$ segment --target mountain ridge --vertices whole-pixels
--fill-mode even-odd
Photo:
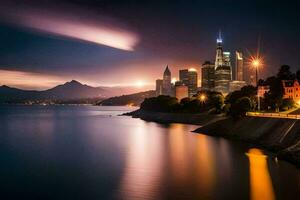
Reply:
[[[128,94],[132,93],[137,92],[137,89],[133,87],[107,87],[103,86],[96,87],[90,86],[86,84],[83,84],[76,80],[72,80],[56,86],[52,88],[40,91],[36,90],[25,90],[5,85],[0,86],[0,102],[9,102],[31,100],[69,100],[73,99],[94,98],[101,98],[103,99],[115,96]]]

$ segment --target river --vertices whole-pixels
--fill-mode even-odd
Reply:
[[[126,107],[63,106],[10,106],[0,106],[0,195],[6,199],[101,199],[194,199],[248,199],[255,200],[262,199],[266,200],[275,199],[297,199],[300,195],[300,171],[294,166],[284,161],[277,160],[270,154],[264,151],[245,144],[200,134],[192,133],[198,126],[178,124],[171,124],[165,125],[117,115],[133,109]]]

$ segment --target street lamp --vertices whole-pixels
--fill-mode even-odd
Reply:
[[[258,94],[258,69],[261,64],[261,63],[260,59],[256,58],[252,60],[252,64],[256,71],[256,79],[257,95],[258,107],[258,111],[260,111],[260,98]]]
[[[200,100],[201,102],[205,102],[206,98],[207,97],[203,94],[200,95]]]

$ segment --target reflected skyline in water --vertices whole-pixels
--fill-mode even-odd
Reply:
[[[0,185],[0,192],[11,197],[21,197],[44,196],[49,190],[54,191],[48,196],[54,199],[64,197],[64,199],[84,198],[113,199],[245,199],[257,200],[261,198],[268,199],[290,199],[294,196],[299,195],[300,174],[297,168],[283,161],[273,162],[267,153],[245,144],[200,134],[192,133],[198,126],[178,124],[164,125],[123,116],[116,116],[129,109],[122,107],[62,106],[25,106],[7,107],[0,108],[0,154],[2,161],[0,168],[0,175],[3,181]],[[11,193],[17,188],[19,193]]]

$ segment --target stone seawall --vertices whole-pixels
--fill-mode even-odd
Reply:
[[[287,159],[300,166],[300,120],[290,119],[264,118],[254,117],[247,117],[240,119],[236,120],[229,118],[215,122],[199,128],[193,132],[201,133],[213,136],[218,136],[227,138],[232,139],[250,142],[256,145],[261,146],[270,150],[276,153],[279,157]]]

